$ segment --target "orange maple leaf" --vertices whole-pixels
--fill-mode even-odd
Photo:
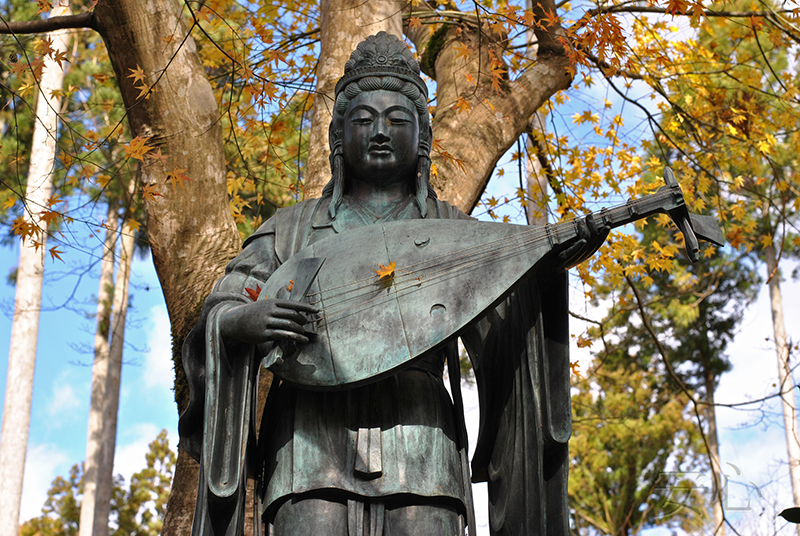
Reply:
[[[189,177],[184,174],[188,169],[175,167],[172,172],[168,172],[165,182],[169,182],[174,191],[176,185],[184,189],[184,181],[193,181]]]
[[[56,258],[61,261],[64,262],[62,258],[61,258],[59,254],[64,252],[63,251],[59,251],[55,245],[54,247],[50,248],[49,251],[52,260],[54,261]]]
[[[127,156],[142,161],[146,153],[154,148],[145,144],[149,139],[138,136],[131,140],[129,145],[122,147]]]
[[[421,21],[419,17],[410,17],[408,25],[409,29],[417,28],[421,28],[422,26]]]
[[[246,293],[247,293],[249,298],[253,301],[256,301],[260,295],[261,289],[260,285],[256,284],[256,289],[246,288],[245,289]]]
[[[391,262],[385,266],[379,263],[379,269],[374,271],[378,276],[379,281],[385,277],[389,278],[393,276],[395,270],[396,264],[395,262]]]
[[[471,111],[471,105],[463,96],[459,96],[456,102],[453,107],[456,108],[458,113],[467,112]]]
[[[579,379],[583,378],[581,374],[580,373],[580,366],[578,361],[572,361],[571,363],[570,361],[570,366],[572,373],[576,375]]]
[[[294,283],[294,280],[292,279],[287,286],[287,291],[292,291]]]
[[[155,183],[148,184],[144,184],[142,187],[142,195],[145,200],[153,202],[157,202],[156,197],[163,197],[163,195],[157,192]]]

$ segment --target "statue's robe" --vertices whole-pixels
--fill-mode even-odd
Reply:
[[[471,498],[465,460],[466,440],[459,392],[452,402],[441,379],[444,366],[449,357],[451,375],[458,373],[455,341],[441,350],[423,355],[395,375],[362,387],[325,392],[308,390],[282,382],[273,384],[265,409],[258,446],[249,446],[250,467],[263,482],[260,491],[263,516],[268,522],[282,502],[296,495],[336,492],[346,499],[392,502],[434,502],[452,506],[470,518]],[[561,271],[549,276],[532,277],[461,336],[472,360],[481,402],[480,434],[472,464],[472,481],[489,481],[491,534],[538,535],[567,534],[567,442],[570,432],[568,338],[565,272]],[[267,350],[219,341],[217,319],[227,307],[250,300],[245,289],[262,287],[277,267],[305,246],[328,236],[373,223],[422,217],[411,197],[379,221],[346,196],[334,220],[328,215],[329,198],[306,201],[280,211],[244,242],[243,252],[231,262],[207,300],[197,326],[186,339],[183,357],[191,392],[190,405],[181,417],[180,432],[184,449],[199,461],[202,452],[207,352],[240,353],[246,360]],[[428,198],[428,218],[469,218],[448,203]],[[216,533],[236,535],[243,518],[243,481],[242,492],[230,514],[228,527],[215,529]],[[207,491],[201,474],[199,507]]]

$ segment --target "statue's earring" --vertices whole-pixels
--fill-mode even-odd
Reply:
[[[344,161],[340,145],[334,151],[332,155],[332,174],[333,190],[331,200],[329,207],[329,214],[331,219],[335,219],[337,210],[343,199],[344,181]]]

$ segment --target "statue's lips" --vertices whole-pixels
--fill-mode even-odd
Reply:
[[[386,145],[371,145],[368,149],[369,153],[381,155],[386,155],[390,154],[394,151],[390,146]]]

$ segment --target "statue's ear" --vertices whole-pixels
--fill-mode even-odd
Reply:
[[[424,126],[420,133],[419,146],[419,155],[424,156],[429,158],[432,146],[433,138],[432,129],[429,123]]]

